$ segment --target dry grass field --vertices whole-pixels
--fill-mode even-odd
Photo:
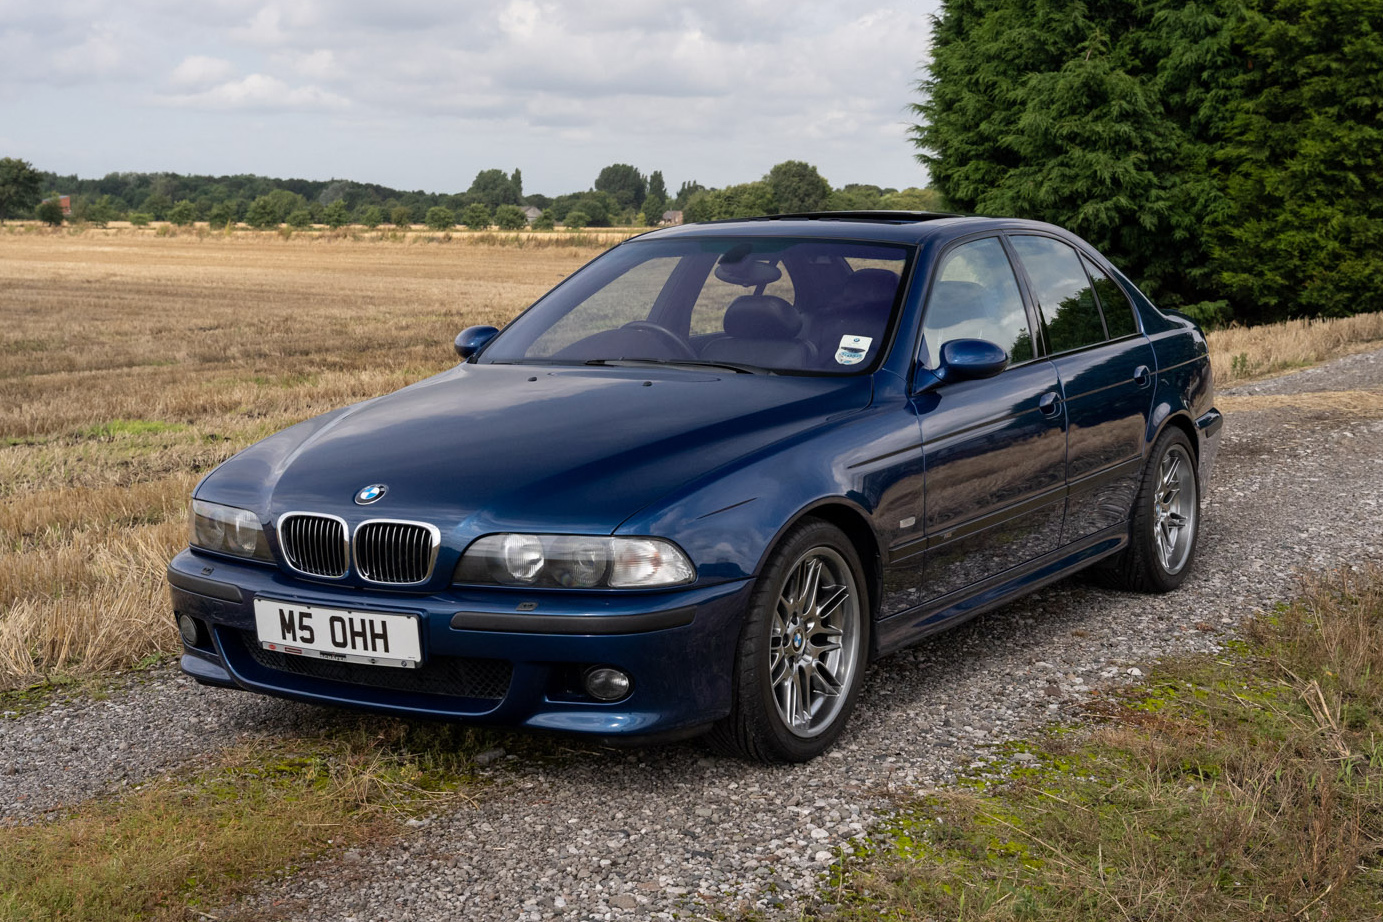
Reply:
[[[539,246],[488,245],[485,239],[412,235],[404,238],[258,234],[157,236],[134,232],[37,233],[0,229],[0,690],[80,667],[84,671],[123,667],[176,646],[163,573],[167,560],[186,543],[186,505],[198,476],[240,448],[301,418],[398,388],[455,364],[450,340],[468,324],[504,322],[600,250],[600,245],[573,246],[550,236]]]
[[[185,544],[186,499],[201,473],[258,438],[318,412],[390,391],[453,365],[452,338],[468,324],[502,323],[619,236],[366,234],[187,233],[159,237],[154,231],[50,231],[0,227],[0,690],[70,673],[125,667],[177,647],[162,573],[168,559]],[[1211,338],[1219,384],[1306,364],[1383,339],[1383,315],[1345,321],[1219,332]]]

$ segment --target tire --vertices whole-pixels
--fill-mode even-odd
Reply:
[[[870,607],[860,559],[849,539],[836,527],[821,520],[806,520],[789,531],[772,553],[754,589],[738,643],[734,667],[732,711],[712,728],[707,739],[715,749],[730,755],[763,762],[805,762],[821,754],[835,742],[847,722],[858,695],[869,646]]]
[[[1191,442],[1183,431],[1170,425],[1158,437],[1145,467],[1131,518],[1129,545],[1097,573],[1101,582],[1113,588],[1148,593],[1165,593],[1180,587],[1191,571],[1200,529],[1200,487]]]

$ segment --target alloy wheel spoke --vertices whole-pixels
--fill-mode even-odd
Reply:
[[[810,701],[810,683],[807,668],[799,664],[798,668],[793,670],[791,678],[795,708],[791,711],[793,724],[798,727],[804,728],[808,726],[811,714]]]
[[[839,609],[849,597],[849,591],[847,587],[842,585],[832,586],[826,597],[817,610],[819,618],[824,622],[831,618]]]
[[[773,687],[778,688],[782,685],[788,672],[791,668],[791,660],[786,657],[782,657],[775,663],[770,666],[770,682]]]
[[[788,645],[783,639],[775,638],[770,643],[769,665],[770,677],[770,683],[776,685],[781,679],[784,671],[789,665],[791,661]]]
[[[797,708],[796,687],[794,674],[795,670],[789,668],[783,675],[780,681],[774,685],[775,695],[778,700],[780,711],[786,721],[790,724],[794,723]]]
[[[806,564],[805,569],[803,593],[800,599],[799,611],[803,613],[815,612],[817,605],[816,601],[819,593],[822,564],[820,560],[814,558]]]
[[[1180,477],[1180,469],[1181,459],[1179,454],[1172,453],[1168,455],[1167,459],[1164,463],[1162,482],[1169,487],[1179,483]]]
[[[817,662],[813,676],[813,684],[818,693],[827,697],[836,697],[840,695],[842,690],[842,683],[838,681],[833,672],[823,662]]]

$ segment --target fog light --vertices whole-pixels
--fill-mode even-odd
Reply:
[[[189,646],[198,646],[200,638],[200,632],[197,621],[185,614],[178,615],[178,626],[181,637]]]
[[[632,680],[626,673],[611,667],[596,667],[587,671],[584,677],[584,688],[591,697],[601,701],[616,701],[628,696],[632,687]]]

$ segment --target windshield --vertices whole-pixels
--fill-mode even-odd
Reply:
[[[871,370],[885,345],[912,249],[906,246],[813,238],[688,238],[636,241],[619,246],[586,266],[509,325],[483,352],[480,362],[491,363],[716,365],[741,371],[807,374],[848,374]]]

